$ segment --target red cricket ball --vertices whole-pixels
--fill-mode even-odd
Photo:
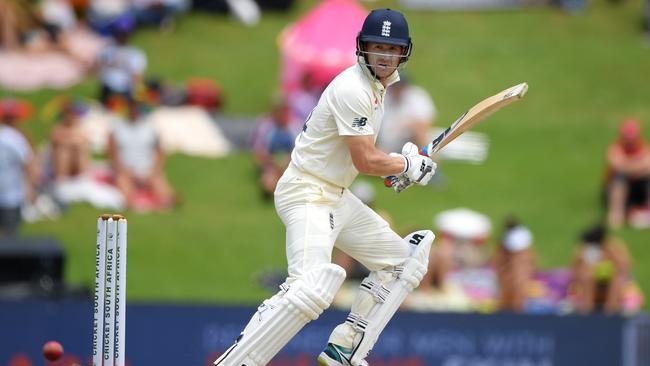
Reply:
[[[43,349],[43,354],[46,359],[50,361],[56,361],[62,356],[64,351],[62,346],[59,342],[55,341],[49,341],[44,344]]]

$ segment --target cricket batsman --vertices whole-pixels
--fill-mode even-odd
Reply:
[[[235,342],[214,364],[220,366],[262,366],[267,364],[306,323],[316,319],[329,306],[346,275],[341,267],[331,263],[331,254],[334,246],[347,253],[372,271],[363,281],[346,321],[334,329],[325,348],[318,357],[318,362],[325,366],[367,366],[365,359],[388,322],[408,294],[418,286],[427,269],[429,251],[434,238],[433,232],[426,230],[418,231],[401,238],[389,227],[388,223],[351,193],[348,188],[359,173],[374,176],[394,176],[395,186],[426,185],[435,172],[436,164],[428,157],[418,154],[418,148],[412,143],[406,143],[401,152],[386,154],[376,148],[375,143],[384,113],[384,99],[387,88],[400,79],[398,70],[411,56],[412,44],[406,19],[400,12],[388,9],[377,9],[369,13],[357,37],[358,63],[341,72],[327,87],[296,140],[290,164],[279,181],[274,196],[276,211],[286,227],[286,252],[288,264],[288,277],[277,294],[263,302]]]

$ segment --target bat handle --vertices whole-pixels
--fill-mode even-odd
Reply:
[[[419,154],[425,156],[429,156],[427,152],[427,146],[425,146],[420,149]]]

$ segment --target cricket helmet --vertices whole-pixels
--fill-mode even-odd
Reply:
[[[404,47],[404,53],[401,62],[406,62],[411,53],[412,45],[408,24],[403,14],[397,11],[390,9],[375,9],[370,12],[364,21],[362,28],[357,37],[357,55],[361,55],[365,56],[366,46],[367,42],[396,45]]]

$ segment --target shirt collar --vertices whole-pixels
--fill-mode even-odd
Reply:
[[[363,65],[363,60],[362,56],[358,56],[359,58],[359,62],[357,62],[357,67],[361,68],[361,71],[369,80],[379,91],[383,91],[389,86],[399,81],[400,79],[398,70],[395,70],[388,78],[386,87],[377,79],[375,77],[370,71],[368,67],[364,63]]]

